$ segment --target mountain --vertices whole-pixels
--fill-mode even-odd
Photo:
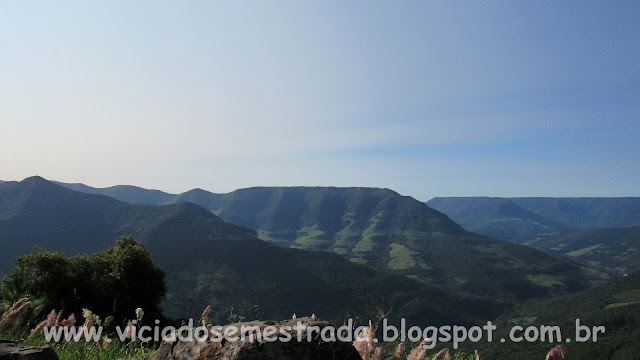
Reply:
[[[170,202],[189,201],[205,207],[225,221],[255,229],[260,238],[284,247],[331,251],[355,262],[404,275],[424,282],[443,285],[449,288],[511,302],[519,302],[527,299],[575,292],[607,280],[608,276],[524,246],[513,244],[468,232],[443,214],[410,197],[400,195],[388,189],[316,187],[259,187],[237,190],[227,194],[214,194],[198,188],[175,196]],[[122,193],[117,193],[121,200],[128,201]]]
[[[612,197],[608,198],[517,198],[511,199],[523,208],[527,210],[545,217],[551,219],[582,229],[593,228],[619,228],[640,225],[640,197]]]
[[[513,325],[518,325],[523,327],[534,326],[539,329],[541,325],[561,327],[562,343],[566,346],[569,359],[598,359],[627,360],[640,359],[640,272],[636,272],[625,277],[605,285],[574,294],[519,306],[510,313],[504,315],[498,322],[498,331],[494,335],[498,340],[502,337],[508,339],[508,332]],[[540,358],[551,347],[555,346],[556,342],[521,342],[515,343],[508,341],[504,345],[495,340],[492,344],[473,344],[474,348],[479,349],[483,358],[507,358],[530,359]],[[591,329],[595,326],[604,326],[606,330],[604,334],[600,333],[596,341],[576,342],[576,319]],[[573,341],[566,343],[567,337]]]
[[[79,183],[73,183],[71,184],[52,181],[54,183],[75,191],[93,194],[99,194],[109,196],[119,200],[126,199],[128,200],[126,202],[137,204],[160,205],[174,202],[175,195],[166,193],[158,190],[150,190],[128,185],[121,185],[104,188],[95,188]]]
[[[497,316],[507,305],[491,300],[457,293],[398,275],[386,274],[368,267],[350,262],[335,254],[283,248],[259,240],[252,229],[227,223],[202,207],[189,203],[183,203],[160,206],[129,204],[106,196],[72,191],[38,177],[0,184],[0,245],[4,251],[0,254],[0,273],[11,269],[13,257],[31,252],[35,244],[51,251],[63,251],[68,255],[94,252],[113,245],[115,238],[126,235],[133,235],[146,246],[166,274],[169,295],[163,305],[169,316],[179,317],[198,316],[207,305],[212,305],[214,321],[224,322],[231,312],[253,318],[283,319],[295,312],[302,315],[317,314],[326,319],[338,320],[345,316],[351,315],[366,319],[391,311],[391,318],[405,317],[414,324],[470,323]]]
[[[448,215],[465,229],[485,235],[512,242],[521,243],[541,234],[552,234],[563,233],[573,230],[572,226],[538,215],[522,208],[513,199],[497,198],[435,198],[427,202],[427,205]]]
[[[500,220],[500,216],[493,215],[496,205],[506,201],[510,201],[522,209],[542,218],[560,225],[579,229],[596,228],[619,228],[640,225],[640,197],[580,198],[562,198],[540,197],[504,198],[470,197],[437,197],[427,202],[428,205],[448,215],[468,230],[475,231],[483,226],[482,222]],[[551,230],[562,230],[551,225]],[[478,217],[481,222],[475,221]]]
[[[622,274],[622,275],[640,270],[640,257],[638,253],[640,249],[640,225],[626,228],[600,228],[577,231],[561,235],[540,236],[527,242],[527,245],[551,254],[566,256],[579,262]]]

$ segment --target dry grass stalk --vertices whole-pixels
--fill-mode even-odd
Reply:
[[[451,360],[451,357],[448,349],[446,348],[442,350],[434,357],[434,359],[432,360]]]
[[[15,302],[7,312],[0,319],[0,330],[9,331],[18,331],[21,325],[21,321],[25,313],[29,306],[30,302],[28,298],[22,298]]]
[[[399,343],[395,350],[394,355],[397,358],[401,358],[404,353],[405,346],[404,343]]]
[[[566,349],[563,345],[559,345],[551,349],[547,355],[546,360],[560,360],[565,358],[566,354]]]

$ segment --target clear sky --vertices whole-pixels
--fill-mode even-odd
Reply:
[[[195,187],[223,193],[241,187],[275,185],[384,186],[425,201],[434,196],[640,196],[640,1],[302,1],[0,1],[0,180],[18,180],[32,175],[95,186],[130,184],[177,193]]]

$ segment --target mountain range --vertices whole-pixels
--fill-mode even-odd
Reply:
[[[474,198],[434,198],[426,203],[443,212],[462,225],[465,229],[504,240],[527,245],[553,255],[563,256],[569,259],[613,273],[624,274],[640,270],[640,263],[636,256],[640,239],[640,232],[638,226],[640,222],[640,198],[497,198],[478,197]]]
[[[237,190],[226,194],[217,194],[198,189],[175,195],[129,186],[117,186],[103,189],[91,188],[81,184],[60,184],[76,190],[108,195],[123,201],[142,203],[166,204],[186,201],[202,206],[226,221],[254,229],[261,239],[285,247],[301,249],[330,251],[354,262],[399,274],[428,283],[441,285],[451,289],[513,303],[533,298],[570,293],[585,289],[608,280],[608,275],[543,253],[527,247],[498,240],[466,231],[445,215],[412,198],[387,189],[367,188],[303,187],[260,187]]]
[[[19,182],[0,182],[0,273],[9,271],[13,257],[30,252],[35,245],[71,255],[98,251],[113,245],[114,239],[131,234],[144,244],[165,273],[169,292],[163,306],[167,315],[176,318],[195,317],[208,305],[212,305],[214,322],[223,323],[231,313],[254,319],[279,319],[313,313],[340,324],[347,316],[365,320],[386,316],[393,322],[402,317],[417,325],[463,324],[468,325],[496,319],[502,330],[513,325],[561,325],[569,334],[576,316],[591,325],[607,325],[608,333],[596,344],[568,344],[570,354],[577,358],[632,359],[640,346],[637,329],[640,325],[640,272],[632,272],[640,227],[597,229],[584,229],[536,214],[509,200],[485,207],[493,213],[561,231],[551,231],[525,241],[526,246],[468,232],[445,215],[416,200],[385,189],[361,188],[251,188],[218,195],[199,189],[176,195],[129,186],[98,189],[79,184],[56,184],[36,176]],[[484,357],[537,356],[547,350],[550,344],[477,344],[471,346],[480,349]],[[606,274],[585,266],[578,266],[568,258],[628,275],[612,282]],[[621,254],[615,263],[607,264],[609,253]],[[529,247],[535,247],[567,258],[548,255]],[[609,241],[614,233],[616,247]],[[476,215],[486,221],[490,216]]]
[[[214,321],[223,322],[232,313],[254,318],[283,319],[297,312],[301,315],[317,314],[326,319],[337,320],[349,315],[365,319],[388,313],[391,318],[402,316],[415,323],[469,323],[496,316],[509,305],[490,299],[467,295],[398,275],[389,274],[348,261],[335,253],[284,248],[260,240],[252,229],[225,222],[209,211],[195,204],[183,203],[158,206],[125,203],[107,196],[72,191],[38,177],[32,177],[19,182],[0,183],[0,245],[4,251],[0,254],[0,273],[10,270],[13,258],[32,251],[35,245],[53,251],[62,251],[69,255],[94,252],[111,246],[119,236],[132,235],[146,246],[166,275],[168,294],[163,306],[168,316],[176,317],[198,316],[207,305],[212,305]]]
[[[446,214],[467,230],[504,240],[517,243],[521,243],[539,234],[560,233],[569,232],[576,229],[576,227],[536,214],[519,206],[513,199],[491,198],[474,198],[468,201],[457,198],[435,198],[427,202],[428,205]]]
[[[530,239],[539,234],[563,232],[569,230],[595,228],[619,228],[640,225],[640,197],[578,198],[527,197],[511,198],[489,197],[437,197],[425,203],[431,207],[446,214],[466,229],[472,231],[495,236],[505,240],[519,242]],[[523,225],[523,229],[516,229]]]

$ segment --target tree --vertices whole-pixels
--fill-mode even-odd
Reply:
[[[166,292],[164,273],[155,263],[146,248],[131,237],[117,239],[115,246],[93,255],[79,255],[67,258],[62,252],[50,252],[37,249],[34,253],[15,258],[16,266],[2,282],[2,291],[3,301],[11,301],[8,296],[13,298],[27,296],[42,299],[49,309],[63,310],[67,313],[74,312],[79,319],[83,307],[103,316],[114,315],[115,319],[120,322],[133,317],[136,308],[143,308],[149,319],[164,319],[161,313],[160,303]]]

